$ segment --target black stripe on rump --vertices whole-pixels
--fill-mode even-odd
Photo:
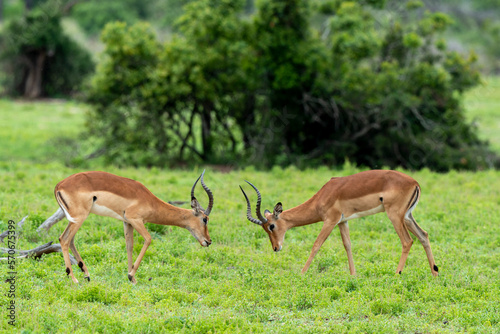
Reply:
[[[57,193],[59,198],[60,198],[62,202],[68,211],[69,211],[69,207],[67,203],[64,199],[59,191]]]

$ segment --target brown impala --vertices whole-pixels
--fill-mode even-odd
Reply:
[[[413,178],[400,172],[388,170],[372,170],[358,173],[350,176],[333,178],[328,182],[310,199],[297,207],[283,211],[281,203],[277,203],[272,214],[267,209],[264,213],[265,217],[261,214],[261,194],[255,186],[247,181],[255,190],[258,196],[256,208],[257,219],[251,216],[251,207],[248,197],[240,186],[247,202],[247,218],[252,222],[262,226],[269,236],[273,248],[276,252],[281,250],[286,231],[291,228],[315,223],[321,221],[325,222],[322,229],[314,244],[310,255],[301,273],[307,271],[314,257],[335,226],[339,226],[342,239],[347,254],[351,276],[356,274],[352,255],[348,224],[349,220],[386,211],[402,243],[402,254],[396,272],[401,274],[413,242],[408,230],[417,237],[424,247],[429,263],[432,275],[438,276],[438,268],[435,264],[428,237],[428,233],[421,229],[413,217],[412,212],[416,206],[420,197],[420,186]]]
[[[144,225],[147,222],[163,225],[172,225],[186,228],[199,241],[202,246],[207,247],[211,244],[207,226],[210,212],[214,202],[212,193],[203,181],[204,171],[195,182],[191,191],[191,204],[192,210],[179,208],[162,201],[154,195],[142,184],[134,180],[99,171],[92,171],[72,175],[57,184],[54,191],[57,202],[69,221],[68,226],[59,238],[66,267],[66,273],[71,276],[73,282],[78,283],[72,271],[68,249],[70,248],[76,259],[80,268],[85,274],[85,278],[90,281],[89,272],[74,244],[74,236],[90,213],[115,218],[123,221],[128,259],[128,278],[132,283],[136,284],[135,274],[151,241],[151,237]],[[204,210],[194,196],[195,187],[199,179],[209,198],[208,208]],[[133,245],[133,232],[134,228],[144,239],[144,244],[135,262],[132,257]]]

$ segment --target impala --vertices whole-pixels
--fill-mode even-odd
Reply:
[[[386,211],[401,241],[402,247],[402,254],[396,272],[401,274],[413,242],[408,230],[417,237],[425,249],[432,275],[438,276],[438,268],[435,264],[429,241],[428,234],[417,223],[412,214],[420,198],[420,186],[413,178],[400,172],[389,170],[371,170],[344,177],[334,177],[323,186],[314,196],[304,203],[296,207],[283,211],[282,204],[277,202],[273,214],[267,210],[261,215],[261,195],[258,189],[251,183],[247,181],[255,190],[258,197],[256,207],[257,218],[252,218],[250,202],[246,194],[240,186],[247,203],[247,219],[252,222],[261,226],[269,236],[274,251],[281,251],[286,231],[291,228],[315,223],[321,221],[325,222],[314,244],[310,255],[302,271],[303,275],[307,271],[313,259],[334,227],[338,225],[343,243],[348,259],[350,275],[356,274],[351,248],[348,224],[349,220]]]
[[[78,283],[72,271],[68,249],[70,248],[87,280],[90,281],[90,276],[87,268],[77,250],[74,243],[74,238],[76,233],[90,213],[115,218],[123,221],[128,261],[128,278],[134,285],[136,282],[135,275],[146,251],[151,242],[151,237],[144,225],[147,222],[163,225],[172,225],[186,228],[199,242],[204,247],[208,247],[211,243],[207,226],[210,212],[213,206],[213,194],[205,184],[203,178],[205,170],[195,182],[191,190],[191,210],[176,207],[161,200],[154,195],[142,184],[134,180],[99,171],[92,171],[71,175],[57,184],[54,191],[56,199],[69,222],[67,227],[59,238],[66,267],[66,273],[72,278],[73,282]],[[209,198],[208,208],[204,210],[194,196],[194,190],[199,179]],[[133,262],[133,232],[134,228],[144,239],[144,244],[135,262]]]

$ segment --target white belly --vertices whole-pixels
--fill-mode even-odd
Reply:
[[[93,205],[91,209],[91,213],[98,214],[96,215],[106,216],[118,219],[120,220],[124,220],[124,218],[122,217],[114,211],[105,206],[102,206],[95,203],[93,203]]]
[[[385,211],[383,204],[380,205],[372,209],[355,213],[348,217],[344,217],[342,220],[342,222],[366,216],[371,215]]]

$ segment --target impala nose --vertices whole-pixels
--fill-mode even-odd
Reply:
[[[210,240],[206,240],[205,238],[205,242],[207,247],[211,245],[212,241]]]
[[[278,250],[278,248],[276,247],[274,247],[274,251],[277,252]]]

